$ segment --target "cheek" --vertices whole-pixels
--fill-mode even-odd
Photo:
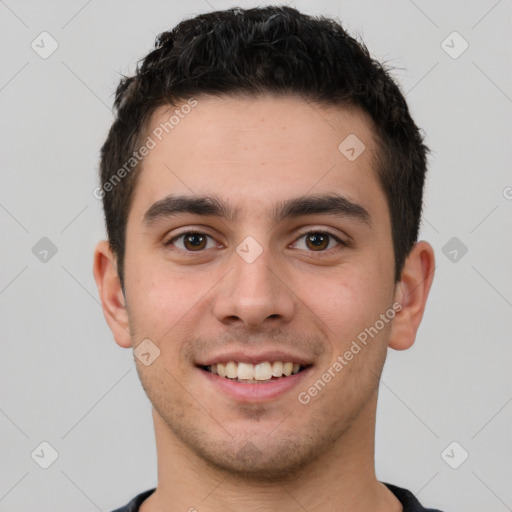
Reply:
[[[315,276],[307,280],[310,284],[303,289],[301,295],[307,308],[327,326],[326,336],[335,336],[344,341],[351,339],[367,327],[374,324],[380,314],[385,312],[390,305],[390,289],[382,283],[382,278],[378,279],[378,272],[369,268],[354,265],[351,268],[347,267],[334,274]]]
[[[126,286],[130,308],[130,320],[137,331],[137,335],[149,338],[159,342],[169,337],[175,337],[176,333],[183,331],[191,321],[195,309],[201,306],[201,297],[205,295],[210,287],[208,283],[190,274],[184,276],[177,272],[171,272],[169,265],[161,262],[149,262],[137,261],[133,258],[133,263],[126,275]]]

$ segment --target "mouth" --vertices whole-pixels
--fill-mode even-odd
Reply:
[[[303,365],[297,362],[285,361],[266,361],[255,364],[234,361],[230,361],[226,363],[217,363],[205,366],[200,366],[201,369],[207,372],[229,380],[234,382],[246,384],[263,384],[289,377],[297,374],[303,371],[311,365]]]
[[[295,388],[304,387],[302,383],[312,369],[313,364],[304,364],[292,361],[261,361],[255,364],[231,360],[226,362],[219,362],[206,365],[197,365],[199,372],[205,379],[205,393],[212,389],[232,400],[239,403],[254,404],[272,401],[284,396]]]

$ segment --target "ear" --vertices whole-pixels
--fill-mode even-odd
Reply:
[[[94,255],[93,272],[102,305],[104,316],[113,334],[115,340],[118,345],[124,348],[128,348],[132,346],[129,329],[128,316],[125,300],[117,270],[116,259],[107,240],[103,240],[98,243],[95,249]]]
[[[415,244],[411,250],[405,262],[400,281],[396,286],[394,301],[402,306],[393,320],[389,343],[389,347],[398,350],[405,350],[413,345],[425,308],[428,295],[433,281],[435,266],[434,251],[429,243],[422,241]]]

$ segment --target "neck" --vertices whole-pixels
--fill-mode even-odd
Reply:
[[[386,486],[377,480],[374,469],[375,404],[369,404],[357,420],[327,452],[320,455],[300,470],[278,481],[266,482],[256,481],[226,472],[212,466],[199,457],[179,440],[169,428],[158,413],[153,409],[158,458],[158,485],[156,491],[141,505],[140,512],[173,512],[179,510],[188,511],[215,512],[219,511],[232,512],[243,510],[248,512],[304,509],[310,512],[367,512],[377,510],[384,512],[402,512],[402,507],[397,499]]]

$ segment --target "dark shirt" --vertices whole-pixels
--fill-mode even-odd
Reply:
[[[412,493],[407,490],[384,482],[388,489],[393,493],[403,506],[403,512],[442,512],[437,509],[424,508]],[[156,489],[150,489],[138,495],[134,498],[126,505],[113,511],[114,512],[138,512],[142,502],[152,494]]]

